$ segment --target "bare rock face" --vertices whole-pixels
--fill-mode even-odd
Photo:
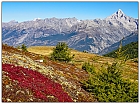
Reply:
[[[41,45],[55,45],[60,41],[65,41],[69,46],[70,47],[75,49],[81,51],[85,50],[92,53],[99,53],[104,49],[119,41],[124,37],[128,36],[129,35],[135,31],[138,31],[138,19],[135,19],[131,17],[125,15],[122,10],[119,9],[119,10],[110,16],[102,20],[101,19],[87,20],[79,20],[75,18],[66,18],[60,19],[56,18],[36,19],[32,21],[27,21],[19,23],[15,21],[13,21],[6,23],[2,23],[2,42],[8,44],[8,45],[17,46],[23,44],[23,43],[28,46]]]

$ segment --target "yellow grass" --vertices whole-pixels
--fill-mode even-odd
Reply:
[[[54,46],[32,46],[27,49],[30,53],[31,52],[38,54],[49,56],[53,51]]]
[[[81,68],[83,63],[85,62],[89,62],[98,66],[95,67],[100,66],[96,64],[98,63],[99,65],[99,63],[104,64],[108,62],[109,63],[113,63],[110,61],[114,59],[110,58],[105,58],[107,57],[102,58],[102,56],[96,55],[94,54],[81,52],[76,50],[70,49],[71,53],[72,56],[74,54],[75,56],[73,60],[73,62],[77,67]],[[45,55],[49,57],[50,55],[53,51],[54,46],[32,46],[27,49],[30,53],[31,52],[38,54]]]
[[[85,62],[89,62],[94,65],[95,69],[97,70],[101,69],[102,66],[106,66],[107,65],[106,63],[110,64],[114,62],[114,59],[113,58],[105,57],[94,54],[81,52],[71,49],[70,48],[71,52],[71,55],[75,54],[75,56],[72,62],[73,64],[79,68],[82,68],[83,63]],[[138,63],[135,63],[129,60],[126,64],[123,70],[123,74],[125,78],[128,78],[132,80],[134,79],[138,79]],[[54,46],[31,46],[33,47],[29,47],[27,50],[30,52],[32,52],[38,54],[45,55],[49,57],[50,57],[50,55],[53,51]]]

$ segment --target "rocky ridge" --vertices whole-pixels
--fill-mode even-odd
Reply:
[[[79,20],[75,18],[65,18],[61,19],[55,18],[37,19],[32,21],[27,21],[19,23],[15,21],[13,21],[6,23],[2,23],[2,42],[12,46],[16,46],[20,45],[24,43],[28,46],[36,46],[45,45],[54,46],[60,41],[65,41],[69,46],[71,48],[82,51],[85,50],[92,53],[99,53],[104,49],[119,41],[124,37],[128,36],[129,35],[133,32],[138,30],[138,19],[135,19],[124,14],[122,10],[119,9],[119,10],[110,16],[102,20],[101,19],[87,20]]]

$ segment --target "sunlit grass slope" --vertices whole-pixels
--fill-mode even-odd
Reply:
[[[97,71],[101,69],[103,65],[104,67],[108,64],[106,63],[111,64],[113,61],[114,63],[114,58],[107,57],[101,56],[94,54],[81,52],[76,50],[70,49],[71,51],[71,55],[75,54],[75,56],[71,63],[75,65],[76,67],[81,68],[82,68],[83,63],[85,62],[89,62],[94,65],[94,66],[96,70]],[[122,68],[123,73],[123,77],[126,78],[128,78],[132,80],[138,80],[138,63],[136,62],[134,62],[130,60],[129,59],[126,63],[126,65],[125,65],[123,70]],[[30,52],[32,52],[38,54],[44,55],[50,57],[50,55],[53,51],[53,48],[56,48],[53,46],[31,46],[33,47],[29,47],[27,50]]]

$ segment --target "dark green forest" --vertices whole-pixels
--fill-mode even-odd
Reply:
[[[138,40],[137,42],[133,42],[122,47],[122,50],[124,53],[125,54],[128,56],[128,59],[138,58]],[[104,55],[104,56],[109,57],[116,58],[117,56],[115,52],[119,51],[117,50],[119,49],[116,50]]]

